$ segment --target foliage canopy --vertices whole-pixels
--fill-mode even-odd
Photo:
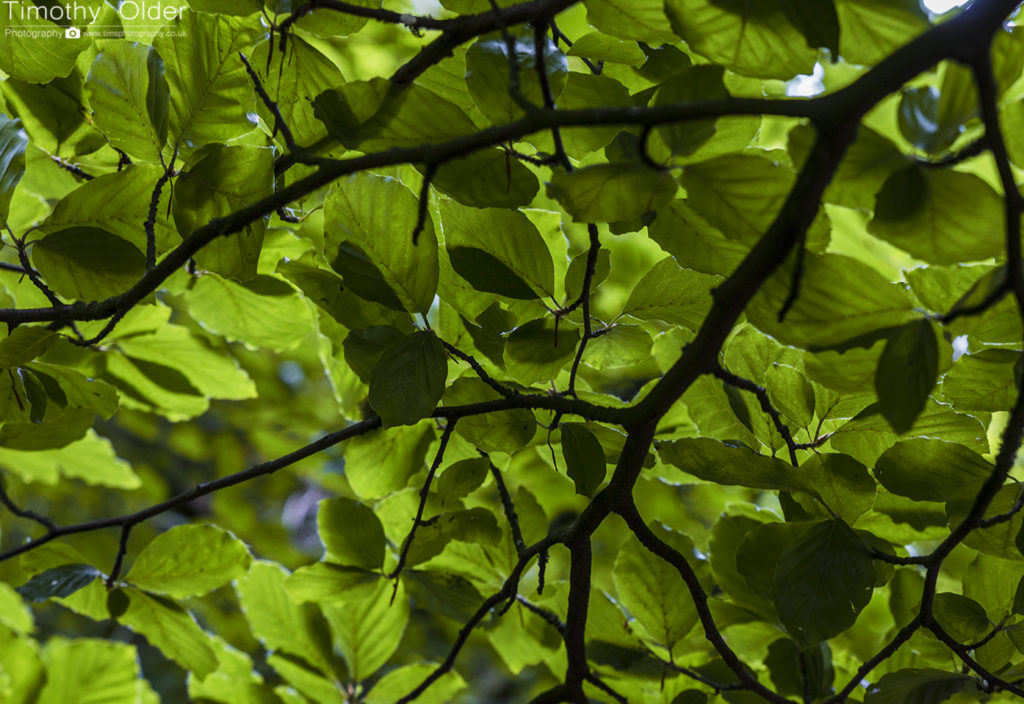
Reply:
[[[1024,164],[1024,33],[1011,21],[1017,0],[980,0],[938,17],[911,0],[532,0],[443,0],[433,16],[371,0],[194,0],[155,19],[133,2],[5,3],[0,58],[0,320],[8,325],[0,344],[0,702],[420,702],[489,701],[670,703],[1010,701],[1024,695],[1024,478],[1015,460],[1024,432],[1024,296],[1018,183]]]

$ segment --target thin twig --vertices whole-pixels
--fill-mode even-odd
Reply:
[[[547,73],[545,47],[548,40],[544,23],[538,21],[534,26],[534,45],[535,67],[541,91],[544,107],[550,110],[555,110],[555,102]],[[565,151],[559,127],[553,127],[551,131],[554,147],[554,155],[566,170],[572,172],[573,168]]]
[[[576,396],[575,385],[578,372],[587,344],[594,336],[592,325],[590,306],[591,289],[600,247],[599,231],[596,223],[588,223],[589,246],[580,296],[576,302],[582,306],[584,333],[579,344],[571,367],[567,393],[572,396]],[[566,310],[572,311],[576,304]]]
[[[766,389],[752,381],[734,374],[719,366],[712,372],[715,377],[730,385],[753,394],[757,397],[763,411],[771,417],[773,424],[787,446],[791,463],[795,467],[800,466],[796,453],[797,447],[790,431],[783,421],[780,413],[773,405]]]
[[[983,135],[970,143],[960,150],[937,160],[915,159],[916,164],[924,168],[934,169],[951,167],[984,153],[989,147],[987,137]]]
[[[258,95],[266,107],[274,117],[274,124],[272,132],[273,137],[280,131],[287,147],[290,152],[296,150],[296,144],[293,135],[276,102],[269,97],[258,76],[243,53],[239,51],[239,56],[253,84]]]
[[[51,159],[64,170],[81,180],[88,181],[92,180],[94,176],[86,172],[78,166],[56,155],[51,155]]]
[[[152,271],[156,266],[156,241],[155,226],[161,193],[164,186],[174,174],[174,166],[178,151],[178,145],[176,145],[170,161],[157,181],[152,192],[146,220],[144,226],[146,237],[146,271]]]
[[[169,499],[132,513],[114,517],[58,527],[37,538],[0,553],[0,562],[33,550],[56,539],[71,535],[92,532],[108,528],[137,524],[156,516],[179,508],[201,497],[275,472],[322,451],[352,437],[364,434],[381,427],[380,418],[374,417],[324,436],[308,445],[275,459],[255,465],[245,470],[197,485]]]
[[[439,446],[425,480],[419,492],[420,499],[415,517],[409,532],[402,546],[397,565],[387,578],[395,580],[395,592],[391,595],[394,600],[398,584],[397,579],[400,575],[404,567],[418,527],[423,524],[423,515],[433,479],[442,462],[445,451],[457,421],[453,419],[447,423],[442,433]]]
[[[453,345],[447,342],[442,340],[443,345],[449,354],[468,363],[481,380],[505,398],[511,398],[521,395],[513,390],[495,380],[484,370],[480,364],[473,356],[461,351]]]
[[[123,523],[121,529],[118,547],[113,567],[106,581],[106,588],[109,590],[113,588],[116,583],[121,571],[124,559],[127,553],[128,543],[131,531],[135,524],[133,523]]]
[[[521,555],[526,548],[514,504],[503,479],[501,472],[485,453],[480,453],[488,460],[489,468],[498,490],[500,500],[509,525],[513,542],[517,555]]]
[[[420,190],[417,209],[417,219],[412,234],[412,241],[414,246],[418,245],[418,240],[420,235],[424,229],[428,218],[430,185],[437,171],[438,165],[436,162],[429,162],[426,165]]]
[[[41,525],[49,531],[53,531],[58,530],[58,526],[53,520],[34,511],[19,507],[10,497],[3,482],[2,477],[0,477],[0,501],[13,515],[33,521]]]
[[[560,40],[569,48],[573,47],[573,42],[560,30],[553,16],[549,22],[552,32],[552,37],[556,45]],[[578,57],[594,75],[601,75],[603,68],[603,61],[598,61],[596,65],[588,59],[583,57]]]

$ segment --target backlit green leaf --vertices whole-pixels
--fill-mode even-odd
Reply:
[[[407,336],[384,351],[374,366],[370,376],[369,403],[387,426],[414,424],[432,412],[443,394],[447,375],[447,359],[444,347],[432,332],[418,332]]]
[[[140,588],[178,598],[204,594],[246,573],[252,558],[245,544],[223,529],[210,525],[176,526],[159,535],[144,548],[125,577],[126,581]]]

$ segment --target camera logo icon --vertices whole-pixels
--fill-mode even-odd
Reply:
[[[65,38],[72,39],[76,39],[80,38],[81,34],[81,30],[74,26],[65,28]]]

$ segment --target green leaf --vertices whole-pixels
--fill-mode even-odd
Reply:
[[[508,337],[504,350],[504,361],[509,372],[516,380],[526,385],[545,382],[555,379],[568,361],[574,357],[579,339],[579,330],[563,321],[560,326],[553,318],[546,317],[530,321],[517,327]]]
[[[260,704],[261,694],[262,676],[254,671],[252,660],[247,654],[232,647],[219,638],[213,638],[209,644],[214,649],[218,662],[217,670],[202,680],[192,677],[188,678],[188,695],[192,701],[208,700],[216,702],[247,704]]]
[[[605,76],[570,72],[567,78],[565,87],[558,99],[558,108],[568,110],[607,107],[628,107],[631,103],[628,89],[621,83]],[[605,147],[616,137],[620,130],[618,126],[608,127],[576,128],[562,132],[563,145],[570,156],[581,156]],[[573,48],[579,47],[579,42],[575,42]]]
[[[697,613],[683,579],[673,566],[644,548],[635,537],[630,536],[617,555],[612,573],[620,603],[627,609],[634,619],[633,628],[654,645],[667,650],[671,659],[674,650],[698,621]],[[655,527],[656,533],[693,565],[693,543],[684,536],[672,532],[659,525]]]
[[[10,203],[15,189],[25,173],[25,153],[28,143],[21,121],[17,119],[11,119],[4,115],[0,115],[0,221],[7,222]]]
[[[711,438],[687,438],[659,445],[659,455],[662,460],[698,478],[724,485],[736,485],[764,489],[778,489],[790,491],[807,491],[807,480],[802,471],[778,459],[756,454],[744,447],[731,446]]]
[[[174,219],[182,239],[213,220],[252,204],[272,193],[274,173],[272,152],[268,149],[214,144],[201,150],[191,163],[190,168],[179,176],[176,182],[173,202]],[[229,278],[245,281],[255,277],[266,226],[264,219],[259,219],[238,232],[216,239],[196,254],[196,261],[199,266]]]
[[[319,562],[299,568],[286,579],[285,586],[288,596],[297,603],[316,602],[346,602],[350,597],[350,591],[359,589],[384,577],[380,574],[353,567],[347,567],[327,562]]]
[[[933,608],[933,613],[939,625],[943,628],[957,641],[963,643],[973,642],[985,634],[991,626],[985,610],[982,606],[972,599],[960,594],[948,592],[940,592],[935,594]]]
[[[21,366],[43,355],[57,343],[59,336],[53,332],[41,327],[34,327],[22,326],[13,330],[9,336],[0,341],[0,367],[12,367]]]
[[[510,91],[510,61],[508,44],[504,36],[490,35],[475,42],[466,53],[466,84],[478,108],[493,124],[504,124],[523,115],[523,109],[513,98]],[[534,41],[531,35],[517,36],[517,32],[513,29],[508,35],[513,45],[518,72],[518,88],[523,98],[533,105],[543,105],[544,101],[539,80]],[[550,39],[545,39],[544,54],[544,70],[548,86],[553,98],[557,99],[564,85],[567,68],[566,58]]]
[[[288,687],[281,686],[277,689],[288,692],[299,691],[302,695],[296,695],[296,699],[303,704],[309,701],[328,704],[345,704],[343,695],[338,684],[313,669],[302,660],[287,654],[275,654],[267,658],[267,664],[283,677]]]
[[[828,696],[831,692],[832,682],[834,675],[831,656],[828,644],[823,643],[802,652],[792,640],[782,638],[773,642],[768,648],[768,656],[764,659],[772,680],[780,694],[801,696],[805,690],[805,675],[810,693],[815,698]]]
[[[422,469],[427,448],[436,439],[432,422],[422,422],[413,427],[400,427],[383,429],[353,439],[346,444],[345,469],[349,483],[358,496],[364,499],[373,499],[404,488],[413,474]],[[389,467],[387,472],[380,471],[382,467]]]
[[[737,0],[666,0],[665,10],[675,33],[697,52],[712,61],[743,75],[765,78],[791,79],[798,74],[810,74],[816,58],[816,52],[808,47],[804,35],[790,22],[781,0],[766,0],[753,4]]]
[[[833,448],[850,455],[867,465],[873,465],[879,456],[899,439],[887,420],[881,414],[877,404],[871,404],[834,432],[830,441]],[[955,413],[947,406],[930,400],[909,433],[913,437],[942,438],[947,441],[959,443],[977,452],[989,452],[989,445],[984,428],[976,417]]]
[[[490,149],[475,152],[464,157],[447,161],[438,168],[431,181],[433,187],[464,205],[480,208],[513,208],[530,205],[539,190],[538,178],[517,159],[501,149]]]
[[[586,365],[599,370],[623,368],[642,363],[649,359],[652,351],[653,342],[650,335],[642,327],[616,324],[610,328],[608,332],[592,340],[588,345],[583,360]]]
[[[136,160],[160,164],[167,135],[168,109],[170,94],[164,71],[163,61],[154,49],[145,45],[112,42],[93,61],[86,83],[90,105],[93,110],[95,124],[106,136],[112,146],[123,151]]]
[[[808,646],[836,636],[852,626],[858,614],[870,600],[875,578],[871,557],[865,545],[841,519],[816,523],[804,532],[781,553],[775,570],[774,581],[775,597],[779,618],[793,637]]]
[[[442,344],[433,332],[415,332],[389,347],[381,356],[371,371],[369,387],[369,403],[382,420],[385,426],[412,425],[432,413],[444,392],[447,375],[447,357]]]
[[[131,465],[117,456],[111,443],[107,438],[98,435],[90,428],[85,437],[53,452],[53,457],[57,464],[62,475],[66,477],[79,479],[88,484],[129,490],[140,488],[144,482],[133,470]]]
[[[140,674],[135,647],[124,643],[85,638],[73,640],[55,637],[48,641],[42,655],[46,670],[46,681],[37,701],[41,704],[58,704],[71,701],[111,704],[136,704],[140,698],[138,679]]]
[[[896,432],[901,434],[909,430],[922,411],[938,376],[938,345],[931,321],[922,320],[903,325],[888,339],[879,361],[875,379],[875,389],[878,395],[880,411]]]
[[[602,32],[623,39],[642,42],[655,46],[676,40],[665,14],[663,3],[653,0],[592,0],[586,4],[588,23]]]
[[[590,32],[579,37],[567,51],[566,56],[577,56],[587,58],[593,61],[603,61],[611,63],[619,63],[635,67],[643,66],[647,58],[642,49],[634,41],[623,41],[599,32]],[[572,81],[576,73],[570,73],[568,81]],[[592,24],[596,20],[590,20]]]
[[[562,423],[560,427],[563,458],[566,464],[566,473],[576,486],[576,493],[591,498],[604,480],[606,472],[605,457],[601,444],[593,434],[582,423]]]
[[[311,604],[300,605],[290,598],[285,588],[287,573],[281,566],[266,562],[254,561],[247,575],[235,583],[242,609],[254,636],[269,650],[275,650],[293,654],[301,657],[324,672],[330,672],[333,659],[329,633],[321,613]]]
[[[252,559],[245,544],[223,529],[209,524],[177,526],[157,536],[141,552],[125,577],[126,581],[140,588],[177,598],[201,595],[213,590],[245,574]]]
[[[24,594],[5,583],[0,583],[0,622],[6,627],[19,634],[26,634],[34,630],[34,623],[32,611],[23,600]]]
[[[341,70],[325,53],[296,33],[288,38],[288,58],[282,61],[273,42],[259,42],[249,55],[250,63],[268,94],[272,96],[285,122],[290,129],[297,144],[311,145],[328,136],[326,127],[315,115],[313,101],[321,92],[346,82]],[[329,12],[311,12],[295,24],[300,27],[310,22],[323,24],[325,15],[345,17],[342,13]],[[274,125],[275,118],[261,101],[257,101],[256,108],[265,123],[270,126]],[[220,6],[219,0],[207,0],[216,4]],[[253,0],[254,4],[263,5],[259,0]]]
[[[247,114],[253,111],[254,99],[251,83],[238,54],[252,43],[255,29],[245,20],[194,12],[183,12],[167,25],[172,32],[160,33],[152,43],[164,63],[166,80],[170,91],[168,131],[171,144],[194,148],[231,139],[252,129]]]
[[[362,249],[379,269],[388,285],[396,292],[409,312],[427,313],[436,293],[438,280],[437,241],[429,214],[416,244],[412,240],[419,205],[416,196],[407,188],[394,179],[362,174],[350,178],[332,190],[325,203],[326,218],[330,228],[327,238],[328,248],[347,240]]]
[[[1022,560],[1022,553],[1017,544],[1017,539],[1024,525],[1024,517],[1018,512],[1012,511],[1019,497],[1020,491],[1016,486],[1008,485],[999,489],[994,496],[985,513],[985,518],[991,518],[1005,514],[1012,514],[1011,518],[973,531],[963,539],[963,545],[985,554],[1008,560]],[[968,493],[962,490],[947,495],[946,508],[947,525],[955,527],[964,521],[972,509],[977,493]]]
[[[444,227],[445,243],[455,271],[479,290],[520,299],[554,295],[554,267],[550,250],[536,226],[522,212],[496,209],[471,209],[443,200],[440,205],[441,219]],[[481,233],[500,232],[502,237],[489,237]]]
[[[660,85],[654,99],[654,105],[678,104],[726,99],[730,96],[723,83],[723,68],[716,66],[697,66],[686,69]],[[716,129],[716,119],[686,121],[669,125],[658,130],[658,134],[673,154],[690,155],[714,136]]]
[[[59,295],[85,300],[97,300],[117,295],[129,289],[145,271],[145,258],[143,253],[133,245],[103,230],[92,227],[73,227],[49,235],[35,242],[32,249],[32,262],[47,284]]]
[[[726,276],[733,272],[749,249],[741,243],[727,238],[712,225],[686,201],[679,199],[673,201],[669,208],[663,208],[654,222],[648,226],[648,234],[664,250],[691,269],[707,274]]]
[[[370,676],[386,663],[399,645],[409,619],[409,607],[403,585],[400,581],[395,592],[395,586],[387,580],[380,580],[371,588],[366,589],[343,605],[324,604],[324,615],[330,625],[336,644],[345,659],[349,671],[354,679],[361,680]]]
[[[98,569],[86,564],[69,564],[48,569],[34,576],[27,582],[17,589],[18,593],[26,600],[37,603],[42,603],[51,598],[61,598],[69,596],[93,582],[101,573]]]
[[[650,211],[655,211],[670,202],[677,191],[677,185],[669,172],[654,170],[642,164],[625,163],[621,164],[601,164],[587,167],[573,172],[557,171],[548,186],[546,195],[557,200],[572,217],[574,222],[619,222],[641,217]]]
[[[221,351],[214,350],[202,339],[180,326],[166,325],[155,332],[129,337],[118,342],[118,346],[124,354],[131,358],[163,365],[179,371],[199,392],[211,398],[236,400],[257,397],[256,387],[247,373],[238,367],[238,363]]]
[[[150,644],[158,649],[167,657],[198,677],[203,678],[217,669],[216,655],[208,643],[209,637],[199,626],[192,615],[174,602],[136,589],[125,589],[128,599],[127,609],[117,615],[118,622],[145,637]]]
[[[928,25],[927,15],[918,1],[911,0],[835,0],[835,6],[842,29],[839,40],[839,54],[851,63],[867,65],[874,64],[924,30]]]
[[[273,277],[261,275],[245,283],[236,283],[213,274],[206,274],[198,279],[185,297],[191,314],[207,328],[231,340],[237,340],[253,346],[279,350],[295,349],[309,333],[311,316],[308,306],[288,284]]]
[[[1015,397],[1015,387],[1014,368],[1019,362],[1021,356],[1019,352],[1009,350],[987,349],[974,354],[963,355],[956,360],[952,368],[944,375],[941,387],[942,396],[950,401],[958,410],[971,411],[1000,411],[1012,407]]]
[[[1001,200],[989,185],[975,175],[946,170],[924,170],[917,166],[892,173],[877,195],[874,218],[868,223],[868,230],[873,234],[899,247],[915,257],[932,263],[947,264],[981,260],[999,255],[1003,248],[1004,215]]]
[[[704,274],[681,267],[673,257],[666,257],[649,269],[633,289],[622,312],[644,320],[658,320],[683,325],[692,330],[698,330],[712,304],[711,291],[722,281],[721,277]]]
[[[747,310],[748,319],[759,329],[786,344],[808,348],[831,347],[889,327],[904,324],[913,318],[911,302],[901,288],[887,281],[869,266],[851,258],[833,254],[807,256],[799,297],[787,314],[784,322],[778,322],[778,314],[790,290],[791,274],[787,267],[774,274],[754,298]]]
[[[830,454],[816,454],[799,467],[807,476],[806,482],[821,499],[825,505],[840,516],[847,524],[852,525],[857,519],[871,508],[875,500],[876,488],[875,483],[864,466],[852,458],[845,455],[829,453]]]
[[[687,202],[730,239],[736,240],[749,246],[761,239],[779,210],[793,183],[794,175],[787,167],[764,158],[745,155],[730,155],[688,165],[684,170],[682,183],[688,194]]]
[[[874,470],[876,477],[889,491],[915,500],[944,501],[958,494],[974,495],[992,472],[992,465],[978,454],[959,444],[936,439],[917,438],[897,443],[884,452],[877,460]]]
[[[390,704],[414,689],[434,671],[437,665],[428,663],[404,665],[389,672],[377,682],[367,694],[365,700],[366,704]],[[445,704],[454,700],[458,694],[467,687],[465,680],[457,672],[451,671],[441,676],[416,700],[425,704]]]
[[[868,687],[864,700],[866,704],[937,704],[966,689],[972,681],[972,677],[947,672],[931,668],[906,668],[884,675],[874,684]]]
[[[488,474],[490,463],[487,458],[470,458],[456,462],[444,469],[438,480],[437,493],[443,501],[456,500],[469,494],[482,485]]]
[[[97,228],[131,243],[141,252],[146,251],[146,236],[144,224],[148,219],[153,190],[163,170],[156,166],[138,164],[129,166],[119,172],[100,175],[70,192],[57,204],[40,229],[44,233],[56,232],[73,227]],[[181,241],[172,221],[167,215],[170,189],[164,188],[154,222],[154,231],[157,255],[163,254]]]
[[[840,25],[833,0],[783,0],[782,9],[792,24],[804,35],[808,46],[812,48],[823,47],[829,49],[833,57],[839,55],[839,47]]]
[[[382,78],[375,78],[370,81],[350,82],[337,89],[326,90],[314,100],[315,116],[324,122],[329,134],[347,147],[366,151],[381,150],[393,147],[410,147],[428,143],[439,143],[477,132],[477,127],[461,108],[428,89],[414,83],[406,86],[395,85]]]
[[[3,26],[6,36],[0,46],[0,68],[11,78],[28,83],[46,83],[55,78],[67,76],[73,69],[79,54],[92,44],[92,40],[85,36],[74,38],[65,37],[63,29],[57,24],[37,15],[23,11],[24,6],[19,3],[17,12],[8,4]]]
[[[319,535],[327,551],[327,558],[340,564],[369,569],[381,569],[384,560],[386,541],[382,526],[373,510],[357,501],[341,497],[320,501],[317,517]]]
[[[456,433],[486,452],[503,452],[511,454],[528,444],[535,434],[537,427],[533,413],[527,409],[515,409],[493,414],[483,414],[462,418],[456,426]],[[447,388],[443,400],[445,406],[469,404],[499,398],[498,394],[478,379],[460,378]]]

